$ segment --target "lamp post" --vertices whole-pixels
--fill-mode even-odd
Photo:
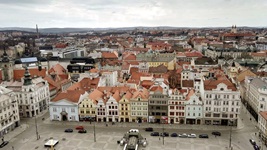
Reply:
[[[96,142],[96,137],[95,124],[95,120],[94,122],[94,142]]]
[[[36,114],[35,117],[35,122],[36,132],[37,140],[39,140],[39,136],[38,132],[37,121]]]
[[[229,121],[230,124],[231,122],[231,124],[228,125],[230,125],[230,131],[229,144],[229,149],[232,150],[232,125],[232,120]]]
[[[164,136],[165,136],[164,132],[165,128],[164,130],[164,123],[163,125],[163,131],[162,135],[163,139],[163,146],[164,144]]]

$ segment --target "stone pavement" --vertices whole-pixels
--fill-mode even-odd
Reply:
[[[111,122],[106,123],[102,122],[95,122],[95,125],[98,126],[103,126],[101,127],[108,125],[108,127],[127,127],[134,128],[143,127],[143,128],[150,127],[157,128],[176,129],[182,129],[201,130],[229,130],[229,126],[211,125],[197,125],[179,124],[163,124],[145,123],[125,123],[127,122],[119,123],[115,123],[113,126]],[[74,125],[93,126],[94,124],[94,122],[90,123],[91,122],[68,122],[54,121],[50,121],[48,117],[47,119],[43,121],[46,124],[65,125]],[[232,130],[238,130],[243,128],[244,126],[244,125],[241,119],[238,119],[238,123],[237,127],[232,127]]]
[[[4,138],[6,141],[9,141],[13,138],[17,136],[26,130],[29,126],[30,125],[25,124],[21,124],[20,126],[16,128],[12,131],[5,135]]]

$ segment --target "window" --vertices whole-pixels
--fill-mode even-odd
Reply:
[[[75,112],[75,108],[71,108],[71,112]]]
[[[53,107],[53,112],[57,112],[57,108]]]

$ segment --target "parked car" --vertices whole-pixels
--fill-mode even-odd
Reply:
[[[86,133],[88,132],[84,129],[80,130],[79,129],[78,133]]]
[[[249,140],[252,145],[256,145],[256,141],[252,139],[249,139]]]
[[[159,136],[159,132],[153,132],[149,135],[154,136]]]
[[[257,145],[253,145],[254,150],[260,150],[259,146]]]
[[[159,135],[161,136],[168,137],[169,135],[169,133],[168,132],[164,132]]]
[[[210,137],[206,134],[201,134],[200,133],[199,138],[208,138]]]
[[[188,134],[188,138],[196,138],[197,137],[196,134]]]
[[[178,137],[178,134],[177,133],[173,133],[169,136],[174,137]]]
[[[217,136],[221,136],[221,133],[217,131],[213,131],[212,134],[213,135]]]
[[[177,135],[181,138],[187,138],[189,136],[185,133]]]
[[[73,129],[65,129],[65,132],[69,133],[73,132]]]
[[[153,132],[153,128],[151,127],[147,127],[149,128],[145,128],[145,131]]]
[[[85,128],[82,126],[78,126],[77,125],[76,130],[83,130]]]
[[[2,148],[8,144],[10,142],[6,141],[3,141],[0,146],[0,148]]]

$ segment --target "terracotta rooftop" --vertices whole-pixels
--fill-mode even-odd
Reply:
[[[48,71],[49,74],[53,73],[60,74],[67,74],[67,72],[65,68],[61,65],[59,64],[55,64],[57,65],[52,66],[52,68],[48,70]]]
[[[193,80],[182,80],[182,86],[184,87],[193,88],[194,87],[194,83]]]
[[[233,91],[237,91],[237,89],[233,83],[229,81],[225,76],[224,78],[223,78],[216,80],[211,79],[207,80],[204,81],[204,88],[205,90],[209,90],[216,89],[218,84],[223,83],[228,86],[227,87],[227,88],[232,90]]]
[[[53,102],[59,101],[64,99],[74,103],[78,103],[80,96],[86,92],[83,90],[68,90],[63,92],[62,92],[57,95],[52,101]]]
[[[102,52],[102,58],[107,59],[118,59],[117,55],[114,53],[106,52]]]
[[[185,99],[185,100],[189,100],[192,95],[194,95],[194,93],[195,93],[193,89],[191,89],[188,93]]]
[[[46,68],[44,68],[40,71],[39,72],[38,68],[29,68],[29,71],[31,75],[31,77],[40,76],[44,78],[46,75]],[[13,76],[14,78],[12,79],[17,80],[22,80],[20,79],[24,77],[25,69],[14,69],[13,75],[15,76]]]
[[[262,115],[262,119],[263,117],[266,122],[267,120],[267,111],[263,111],[259,112],[260,114],[261,117]]]
[[[147,89],[141,89],[136,91],[133,93],[133,94],[132,98],[135,99],[139,97],[142,99],[148,99],[149,97],[149,93]]]

